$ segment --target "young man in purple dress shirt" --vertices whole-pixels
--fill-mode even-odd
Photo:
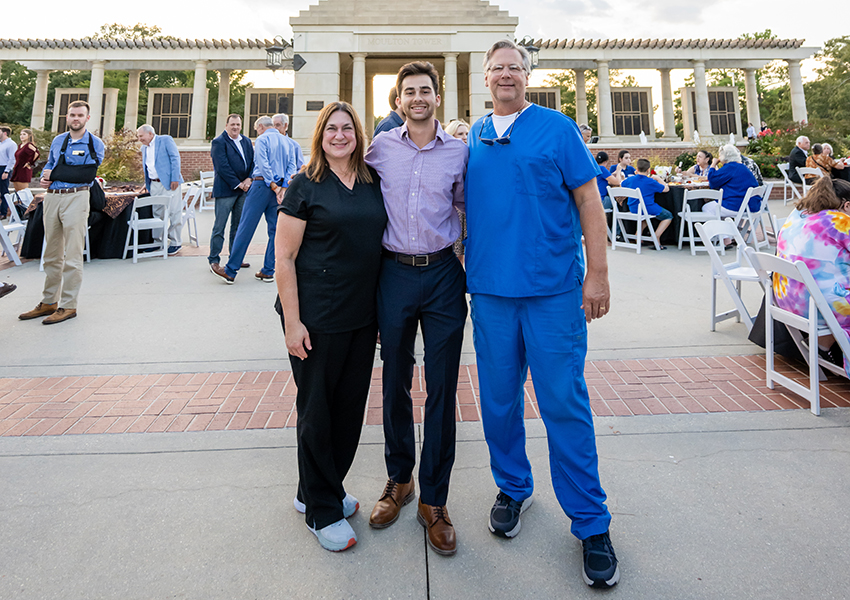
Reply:
[[[416,331],[421,326],[425,348],[425,377],[427,392],[424,421],[425,438],[422,447],[419,472],[420,498],[417,519],[427,529],[429,545],[442,556],[456,553],[456,535],[446,509],[450,474],[455,456],[455,401],[463,333],[467,313],[465,273],[452,248],[461,230],[456,208],[464,210],[464,178],[468,156],[467,145],[445,133],[433,115],[440,102],[438,73],[430,63],[416,62],[404,65],[399,72],[396,86],[407,123],[375,138],[365,161],[378,172],[389,221],[383,240],[383,260],[378,290],[378,316],[383,364],[383,416],[388,482],[370,517],[370,526],[381,530],[397,521],[400,509],[416,496],[412,473],[415,462],[415,443],[411,391]]]

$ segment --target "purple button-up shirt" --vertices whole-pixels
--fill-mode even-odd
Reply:
[[[365,162],[376,170],[381,179],[381,187],[389,222],[382,241],[384,247],[395,252],[414,255],[435,253],[452,244],[461,233],[459,218],[455,207],[464,211],[464,179],[469,152],[465,143],[447,134],[435,119],[436,138],[421,149],[410,139],[407,124],[377,136],[367,151]]]

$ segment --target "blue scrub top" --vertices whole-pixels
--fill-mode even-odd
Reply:
[[[584,269],[579,213],[570,190],[594,180],[599,173],[598,166],[585,145],[575,122],[562,113],[533,104],[519,115],[513,127],[509,144],[488,146],[479,141],[479,137],[492,139],[497,137],[490,115],[478,120],[471,129],[469,139],[470,153],[465,186],[468,237],[466,243],[467,291],[506,297],[524,297],[556,295],[575,289],[583,281]]]
[[[649,177],[641,174],[637,174],[628,178],[622,183],[622,187],[633,189],[640,189],[648,212],[651,215],[655,216],[661,213],[662,209],[654,200],[655,193],[664,192],[664,185]],[[639,203],[637,199],[629,198],[628,201],[630,212],[636,214],[638,210]]]
[[[598,165],[599,173],[596,178],[598,187],[600,194],[600,196],[603,200],[608,194],[607,188],[609,187],[609,183],[607,182],[607,178],[611,176],[611,171],[606,167],[602,165]]]

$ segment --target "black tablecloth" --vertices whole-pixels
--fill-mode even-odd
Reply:
[[[132,213],[132,202],[114,220],[105,213],[91,208],[88,221],[91,258],[107,259],[122,258],[126,238],[129,227],[128,222]],[[43,214],[43,205],[39,204],[28,217],[27,227],[20,254],[24,258],[40,260],[44,237]],[[139,232],[139,243],[151,243],[153,239],[150,230]],[[151,217],[150,208],[146,207],[139,211],[142,218]]]

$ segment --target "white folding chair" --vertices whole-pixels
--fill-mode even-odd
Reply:
[[[12,223],[10,219],[10,223],[5,225],[0,222],[0,248],[4,254],[18,266],[22,264],[16,245],[20,246],[26,226],[22,225],[20,221]],[[12,243],[9,234],[14,233],[18,234],[18,241]],[[14,214],[15,212],[14,207],[11,207]]]
[[[183,202],[181,222],[181,233],[185,226],[188,230],[189,242],[194,244],[195,247],[199,247],[198,234],[198,229],[195,210],[200,198],[201,186],[192,184],[183,196]]]
[[[89,233],[90,226],[87,225],[86,229],[84,247],[84,256],[85,262],[91,262],[90,246],[90,242]],[[46,249],[46,239],[43,241],[41,255],[39,266],[39,271],[44,271],[44,257]]]
[[[657,251],[661,249],[660,244],[651,221],[651,216],[648,212],[641,193],[639,189],[622,188],[622,187],[615,188],[607,187],[608,194],[612,201],[613,213],[611,239],[613,251],[618,246],[636,249],[637,254],[640,254],[643,240],[642,225],[645,222],[649,231],[651,239]],[[630,198],[639,200],[638,213],[620,210],[619,202],[620,198],[626,199]],[[636,232],[632,234],[628,233],[624,225],[624,221],[633,221],[636,225]],[[617,241],[617,230],[619,226],[624,242]],[[629,240],[635,240],[631,244]]]
[[[772,221],[773,219],[773,228],[778,242],[778,233],[788,219],[787,217],[783,218],[773,216]]]
[[[754,196],[760,197],[763,200],[767,192],[767,184],[762,186],[754,187],[748,189],[742,201],[738,211],[733,221],[737,229],[740,231],[743,238],[747,243],[751,243],[751,240],[757,239],[755,230],[753,226],[753,214],[749,208],[749,201]]]
[[[783,183],[783,205],[787,205],[789,200],[799,199],[802,197],[796,185],[789,177],[790,163],[781,163],[776,165],[782,174],[784,182]],[[789,187],[791,190],[791,194],[789,198],[788,194]]]
[[[200,204],[199,211],[202,212],[205,210],[214,209],[214,199],[212,198],[212,194],[215,172],[213,171],[201,171],[199,175],[200,179]]]
[[[168,228],[168,209],[172,196],[150,196],[142,198],[135,198],[130,219],[127,223],[129,227],[122,258],[126,259],[131,246],[130,244],[132,235],[133,264],[137,263],[140,249],[159,248],[158,250],[143,254],[142,257],[161,257],[167,260],[168,250],[167,234]],[[138,240],[139,231],[162,229],[162,241],[139,245]],[[140,208],[149,207],[153,210],[154,206],[162,206],[163,217],[140,218],[138,212]]]
[[[14,245],[18,246],[18,250],[19,252],[25,234],[25,230],[28,223],[28,219],[21,219],[15,207],[15,201],[20,199],[20,198],[17,192],[7,193],[5,196],[9,213],[8,225],[11,226],[17,224],[23,225],[23,229],[15,227],[14,230],[9,230],[10,233],[15,232],[16,238]],[[29,200],[33,199],[30,190],[25,190],[29,196]],[[28,206],[29,202],[24,203]]]
[[[720,221],[714,220],[695,224],[698,233],[710,257],[712,266],[711,291],[711,308],[710,331],[715,331],[717,323],[735,317],[738,322],[744,322],[749,332],[752,328],[754,320],[745,306],[741,297],[741,286],[744,281],[761,283],[758,273],[749,262],[744,252],[746,244],[731,219]],[[722,239],[734,239],[736,244],[736,261],[723,264],[714,246],[714,240],[718,237]],[[717,281],[721,279],[733,301],[735,308],[721,313],[717,313],[716,301]]]
[[[706,251],[704,247],[697,244],[698,239],[694,232],[694,224],[711,220],[721,220],[720,209],[722,201],[722,190],[694,190],[686,189],[684,195],[684,204],[683,211],[679,213],[680,221],[680,229],[679,234],[678,249],[681,250],[684,241],[689,242],[690,246],[691,254],[695,256],[697,251]],[[700,211],[692,211],[690,207],[689,200],[700,200],[717,201],[717,210],[715,213]],[[725,255],[725,247],[721,240],[719,247],[722,253]],[[686,222],[688,227],[688,237],[684,235]]]
[[[846,358],[850,355],[850,342],[847,335],[841,328],[806,264],[799,260],[794,262],[766,253],[758,253],[748,249],[748,253],[765,285],[765,313],[766,383],[768,388],[774,389],[774,383],[778,383],[809,400],[812,414],[820,415],[819,381],[826,378],[823,369],[844,377],[848,376],[843,368],[819,357],[817,339],[831,332]],[[805,386],[776,371],[774,367],[774,351],[773,324],[775,320],[784,323],[809,366],[809,387]],[[810,295],[807,316],[803,317],[777,307],[772,278],[777,275],[803,283]],[[823,318],[825,326],[819,326],[819,317]],[[808,340],[803,339],[802,332],[808,333]]]
[[[808,192],[808,188],[812,186],[807,182],[806,175],[816,176],[818,179],[824,177],[823,173],[820,168],[802,167],[797,167],[796,170],[799,175],[802,182],[802,186],[803,190],[802,195],[805,196]]]
[[[758,212],[752,213],[747,206],[747,217],[750,224],[750,230],[752,234],[750,241],[757,252],[763,246],[769,249],[770,245],[766,223],[773,229],[773,218],[769,208],[769,199],[772,191],[773,183],[765,183],[762,187],[764,188],[764,192],[761,197],[760,207]],[[762,240],[758,239],[758,229],[761,229]],[[775,239],[776,233],[775,228],[773,234]]]

